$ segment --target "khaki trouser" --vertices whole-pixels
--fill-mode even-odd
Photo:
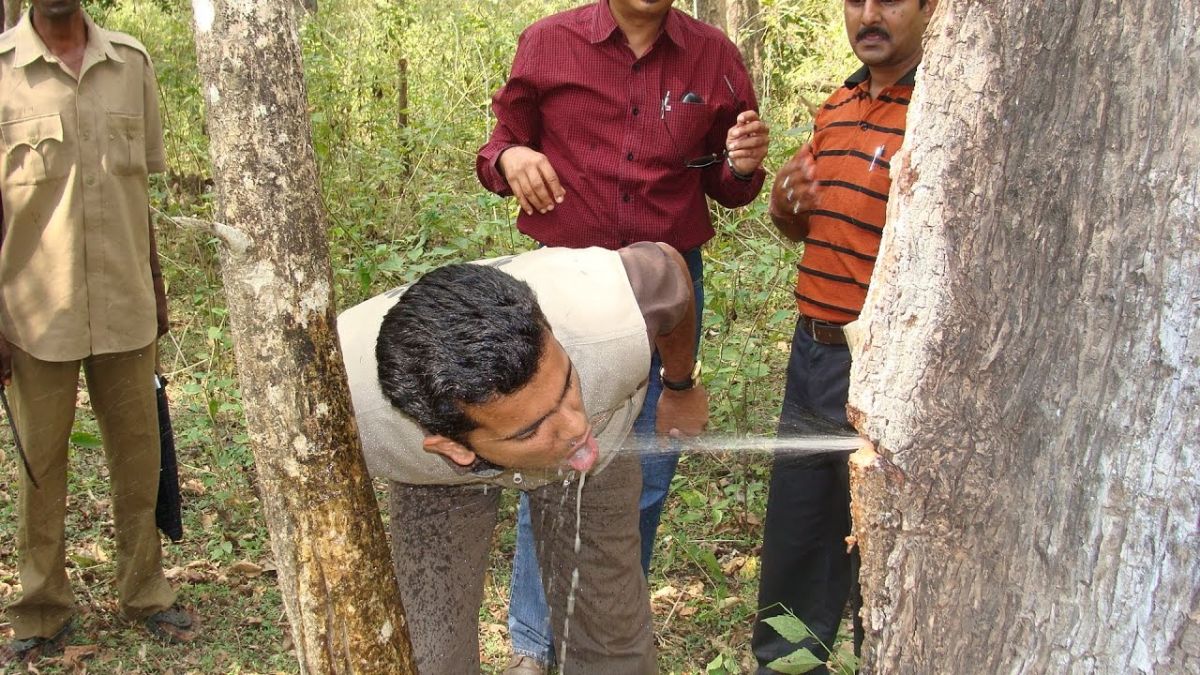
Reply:
[[[649,675],[657,672],[649,598],[639,559],[638,498],[641,489],[640,468],[637,456],[619,456],[599,475],[588,477],[583,488],[579,552],[575,551],[577,483],[553,483],[529,492],[532,522],[561,672],[591,675]],[[420,673],[466,675],[479,672],[478,621],[501,488],[473,486],[420,486],[392,482],[390,508],[393,555],[417,665]],[[572,599],[572,576],[576,568],[579,576]],[[565,659],[562,641],[566,637]]]
[[[74,418],[80,361],[43,362],[14,347],[12,385],[8,392],[18,432],[39,488],[34,488],[21,466],[18,531],[19,573],[23,591],[21,598],[7,608],[16,639],[54,636],[74,613],[74,599],[65,571],[64,523],[66,503],[68,442]],[[160,461],[156,403],[153,379],[155,352],[153,343],[140,350],[86,357],[82,362],[94,413],[99,425],[109,471],[117,554],[116,580],[122,614],[136,620],[173,605],[175,596],[161,570],[161,545],[154,519]]]

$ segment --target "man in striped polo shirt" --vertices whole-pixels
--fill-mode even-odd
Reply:
[[[857,318],[863,304],[880,243],[890,185],[890,161],[903,142],[907,111],[922,53],[922,37],[937,0],[844,0],[845,27],[855,54],[864,64],[826,101],[816,116],[813,137],[779,171],[771,192],[770,213],[774,224],[791,240],[805,243],[795,290],[799,314],[788,367],[785,395],[778,430],[779,436],[846,429],[850,357],[842,327]],[[841,453],[801,456],[782,453],[774,460],[765,527],[759,600],[760,614],[751,643],[762,673],[769,673],[768,663],[804,645],[823,661],[836,635],[848,597],[853,596],[856,652],[862,638],[857,581],[857,552],[848,555],[844,539],[850,532],[847,454]],[[762,621],[787,609],[801,619],[822,643],[789,643]]]

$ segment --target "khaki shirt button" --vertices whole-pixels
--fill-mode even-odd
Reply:
[[[87,141],[85,140],[90,140],[90,132],[89,132],[85,130],[81,132],[81,139]]]
[[[87,176],[85,179],[85,184],[88,186],[94,186],[96,181],[94,177],[92,176]]]

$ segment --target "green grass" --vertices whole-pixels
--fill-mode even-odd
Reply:
[[[245,431],[217,258],[219,245],[210,236],[176,226],[171,216],[208,217],[214,208],[203,116],[190,33],[190,5],[180,0],[89,2],[101,24],[139,36],[154,56],[160,82],[171,174],[151,183],[171,307],[172,331],[160,342],[162,367],[168,376],[185,503],[185,542],[164,545],[165,565],[185,602],[201,615],[204,639],[194,648],[167,648],[149,640],[142,629],[117,619],[107,481],[101,448],[74,448],[67,525],[69,572],[82,615],[71,646],[98,648],[82,661],[92,673],[298,673],[270,562],[270,546],[257,498],[252,454]],[[321,0],[319,15],[302,28],[313,129],[330,229],[330,251],[339,306],[346,307],[442,264],[528,249],[532,244],[514,229],[515,203],[484,192],[473,175],[474,152],[490,131],[489,97],[505,78],[518,33],[534,19],[578,3],[566,0],[454,0],[450,6],[386,0]],[[757,591],[757,559],[769,466],[768,458],[754,454],[694,454],[683,457],[663,519],[650,586],[662,670],[675,673],[733,673],[751,670],[748,644]],[[711,393],[713,431],[769,436],[777,416],[794,317],[791,300],[796,250],[777,237],[761,200],[736,212],[715,208],[718,235],[706,247],[705,382]],[[799,94],[818,102],[853,69],[836,4],[821,0],[762,0],[767,62],[759,97],[774,138],[767,169],[777,168],[806,137],[809,120]],[[515,499],[505,497],[481,619],[481,647],[487,672],[501,668],[509,655],[505,621]],[[0,604],[17,594],[14,489],[0,490]],[[396,124],[400,58],[408,60],[409,127]],[[76,429],[87,446],[97,433],[83,396]],[[0,467],[0,481],[13,487],[20,467],[10,452]],[[78,672],[67,662],[47,660],[37,665],[41,673]],[[11,632],[0,622],[0,639]]]

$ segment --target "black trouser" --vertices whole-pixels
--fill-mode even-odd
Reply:
[[[858,554],[846,552],[845,538],[850,532],[847,452],[802,455],[779,452],[773,463],[764,531],[759,596],[759,619],[753,632],[752,647],[762,674],[773,672],[764,665],[804,646],[824,661],[828,655],[826,648],[833,645],[848,597],[855,616],[855,650],[861,645],[862,633],[858,610],[862,603],[857,582]],[[849,381],[850,358],[847,346],[818,344],[798,326],[792,344],[784,400],[777,435],[843,432],[848,428],[845,410]],[[800,644],[789,643],[761,619],[785,613],[785,608],[804,622],[825,647],[810,640]],[[824,667],[809,672],[826,673]]]

